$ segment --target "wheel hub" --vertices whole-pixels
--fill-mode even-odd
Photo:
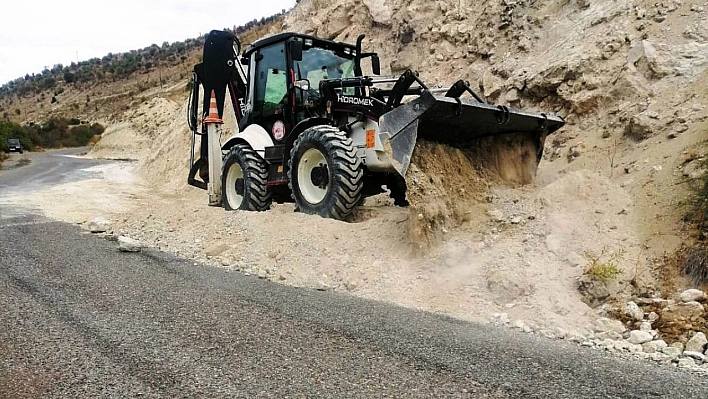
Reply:
[[[237,194],[241,196],[243,196],[245,191],[245,182],[244,178],[237,178],[235,182],[235,189]]]
[[[324,190],[327,186],[329,181],[329,175],[327,165],[320,163],[319,166],[313,168],[310,175],[311,180],[312,184]]]

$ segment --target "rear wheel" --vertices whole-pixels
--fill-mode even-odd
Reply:
[[[304,131],[295,142],[291,152],[288,175],[290,188],[298,209],[305,213],[319,215],[323,217],[344,220],[351,215],[360,200],[363,183],[363,173],[361,162],[353,146],[352,140],[336,128],[330,126],[323,125],[310,128]]]
[[[266,185],[267,175],[266,163],[248,144],[238,144],[231,148],[224,160],[222,172],[222,200],[225,210],[237,210],[264,211],[268,210],[271,204],[271,195]]]

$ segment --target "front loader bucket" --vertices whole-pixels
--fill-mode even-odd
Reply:
[[[433,96],[430,92],[424,91],[419,98],[395,108],[380,118],[379,132],[386,152],[393,160],[394,167],[401,176],[405,177],[417,141],[421,139],[448,145],[477,153],[488,152],[487,157],[482,157],[499,171],[502,176],[521,182],[528,180],[527,173],[516,173],[519,177],[514,177],[515,172],[501,164],[523,160],[504,159],[500,152],[505,152],[507,157],[529,157],[528,152],[532,150],[534,168],[540,161],[546,136],[562,127],[565,122],[561,118],[541,113],[533,113],[480,102],[471,103],[457,98]],[[525,147],[527,152],[508,152],[515,147]]]

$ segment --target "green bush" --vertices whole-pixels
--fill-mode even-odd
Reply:
[[[86,123],[80,124],[80,119],[52,118],[40,125],[33,123],[27,126],[21,126],[18,124],[7,121],[0,121],[0,150],[7,151],[7,138],[18,138],[25,149],[30,151],[34,150],[37,146],[49,148],[66,147],[74,147],[87,145],[93,136],[102,134],[105,129],[101,124],[97,123],[90,124]]]
[[[626,251],[622,248],[614,252],[608,251],[610,250],[604,247],[599,255],[588,251],[584,254],[588,262],[584,272],[591,279],[603,282],[608,282],[613,280],[620,276],[622,273],[619,263]]]
[[[31,151],[34,150],[34,145],[26,130],[18,124],[6,121],[0,121],[0,149],[4,152],[8,150],[7,140],[10,138],[14,138],[19,139],[24,149]]]

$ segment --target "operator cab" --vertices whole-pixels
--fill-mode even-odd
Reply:
[[[239,125],[241,129],[253,123],[259,124],[267,131],[273,133],[274,142],[284,141],[285,137],[299,122],[312,117],[324,117],[315,109],[320,99],[320,82],[330,79],[351,78],[356,77],[356,47],[349,44],[319,39],[309,36],[290,33],[283,33],[259,41],[248,47],[242,56],[242,63],[249,66],[249,92],[245,116]],[[355,88],[345,88],[342,94],[355,94]]]

